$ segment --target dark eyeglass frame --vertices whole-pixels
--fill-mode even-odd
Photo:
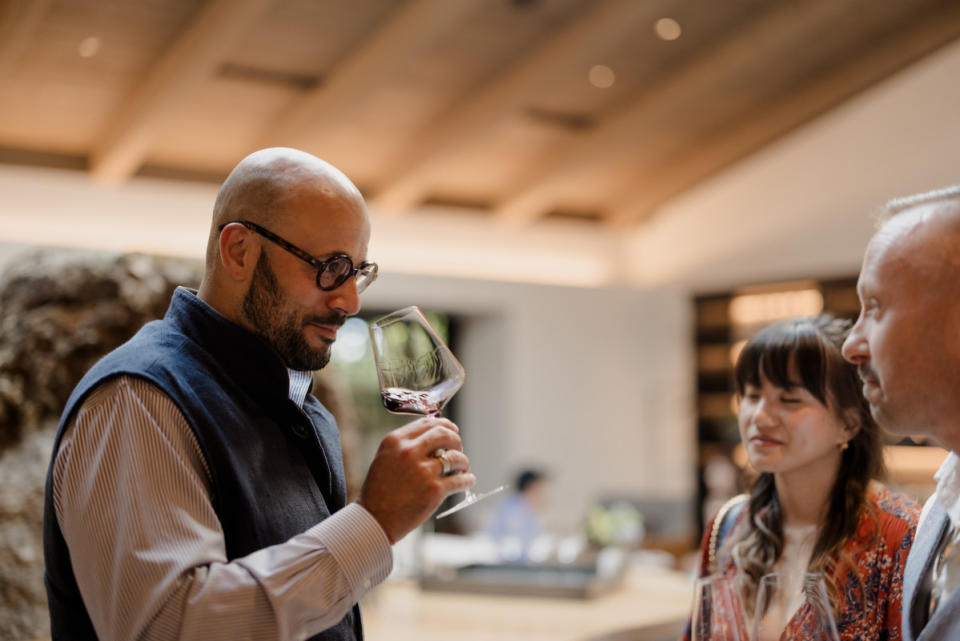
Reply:
[[[338,288],[352,276],[356,279],[357,294],[362,293],[370,284],[376,280],[378,273],[378,266],[375,262],[365,261],[355,266],[350,256],[344,253],[337,254],[323,260],[317,259],[307,252],[265,228],[250,221],[241,219],[227,222],[218,227],[220,233],[227,225],[236,223],[244,226],[276,244],[298,258],[317,269],[316,282],[318,288],[324,291],[331,291]],[[334,270],[331,266],[342,265],[344,261],[349,265],[348,269],[336,277],[335,281],[326,285],[321,284],[325,274],[337,274],[339,270]]]

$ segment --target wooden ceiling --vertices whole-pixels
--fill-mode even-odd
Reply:
[[[949,0],[127,0],[0,0],[0,162],[75,168],[109,184],[138,175],[219,181],[242,156],[262,146],[287,145],[308,150],[336,164],[360,186],[376,211],[394,215],[425,208],[474,211],[490,220],[521,225],[563,217],[610,225],[640,223],[667,200],[959,36],[960,2]]]

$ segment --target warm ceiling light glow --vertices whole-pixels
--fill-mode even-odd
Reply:
[[[675,40],[680,37],[682,30],[678,22],[671,18],[660,18],[655,24],[654,29],[657,36],[666,41],[670,41]]]
[[[729,310],[730,319],[734,324],[746,325],[769,322],[777,320],[802,316],[812,316],[820,313],[823,308],[823,297],[819,289],[809,288],[794,290],[765,293],[747,294],[736,296],[730,301]]]
[[[415,248],[408,243],[401,245],[386,243],[376,246],[371,255],[375,255],[382,273],[403,273],[441,276],[458,278],[585,287],[598,287],[609,283],[612,278],[612,269],[604,257],[590,254],[578,255],[560,249],[536,248],[525,252],[505,251],[501,248],[476,245],[453,246],[433,245]]]
[[[609,67],[605,65],[595,65],[589,69],[588,77],[589,81],[593,86],[602,89],[610,88],[614,83],[616,78],[614,71]]]
[[[83,58],[89,58],[95,56],[100,51],[102,43],[101,38],[94,36],[90,36],[83,39],[78,46],[78,54]]]

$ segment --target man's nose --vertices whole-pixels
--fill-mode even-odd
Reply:
[[[351,277],[335,289],[330,292],[330,297],[328,300],[328,306],[332,309],[346,316],[352,316],[357,314],[361,307],[359,295],[355,278]]]
[[[858,364],[868,359],[869,355],[867,342],[862,334],[860,320],[852,327],[850,332],[842,345],[841,352],[844,358],[849,362],[854,364]]]

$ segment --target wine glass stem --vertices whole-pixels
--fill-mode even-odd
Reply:
[[[474,499],[475,495],[472,488],[468,488],[464,491],[465,495],[464,500],[470,500]],[[432,418],[439,418],[441,413],[437,410],[426,415]],[[455,473],[460,473],[459,471]]]

